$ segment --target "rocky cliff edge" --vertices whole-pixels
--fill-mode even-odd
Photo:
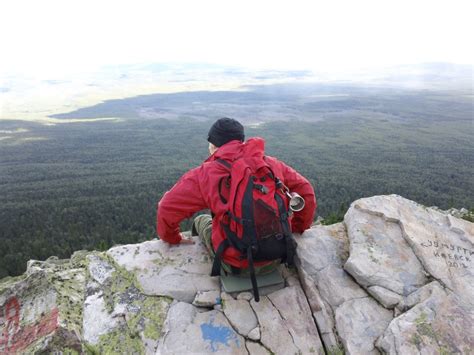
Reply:
[[[210,276],[211,261],[198,239],[194,245],[171,246],[158,240],[114,247],[106,252],[77,252],[68,260],[30,261],[25,275],[0,281],[0,353],[59,353],[234,354],[415,354],[471,353],[474,348],[474,224],[438,210],[426,207],[396,195],[360,199],[352,203],[342,223],[326,226],[314,226],[298,238],[298,267],[294,270],[281,269],[285,279],[285,288],[268,292],[257,304],[250,293],[230,294],[222,293],[219,278]]]

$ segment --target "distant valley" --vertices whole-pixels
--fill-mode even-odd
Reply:
[[[352,200],[366,196],[395,193],[427,205],[474,208],[474,154],[473,97],[467,74],[472,67],[439,64],[401,68],[397,77],[394,72],[348,80],[306,72],[254,72],[231,68],[218,68],[203,66],[174,67],[169,65],[109,69],[91,78],[43,81],[37,87],[27,80],[19,81],[10,78],[1,82],[0,142],[0,277],[23,273],[28,258],[44,259],[52,255],[66,257],[78,249],[105,249],[115,244],[137,242],[155,237],[156,204],[162,195],[187,170],[198,165],[207,157],[207,129],[217,117],[228,116],[241,120],[245,124],[247,137],[263,136],[267,143],[267,153],[278,157],[303,173],[315,187],[319,205],[318,214],[328,220],[339,220]],[[184,221],[182,227],[188,229],[190,221]]]

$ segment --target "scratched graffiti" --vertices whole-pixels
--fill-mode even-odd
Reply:
[[[474,251],[465,248],[460,246],[449,243],[441,243],[437,241],[428,240],[420,243],[420,245],[424,248],[432,249],[434,257],[444,259],[448,267],[453,268],[468,268],[473,259]]]
[[[58,326],[58,308],[53,308],[49,313],[42,315],[41,318],[32,324],[20,325],[20,320],[21,308],[20,303],[16,297],[12,297],[6,302],[4,306],[0,308],[0,319],[3,319],[3,325],[0,323],[1,328],[0,333],[0,354],[12,354],[17,353],[26,348],[38,339],[47,335],[55,331]]]

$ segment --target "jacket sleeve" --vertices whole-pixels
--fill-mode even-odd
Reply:
[[[199,182],[199,174],[201,167],[192,170],[183,175],[177,183],[167,192],[164,195],[158,204],[157,215],[157,233],[161,239],[171,244],[178,244],[181,240],[179,224],[183,219],[191,217],[194,213],[207,207],[202,195]]]
[[[294,233],[302,233],[311,226],[316,211],[317,205],[314,189],[309,181],[295,170],[280,161],[283,175],[284,184],[289,188],[291,192],[295,192],[302,196],[305,201],[305,207],[300,212],[295,212],[291,221],[291,228]]]

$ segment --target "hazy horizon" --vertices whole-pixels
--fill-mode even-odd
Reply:
[[[0,59],[0,120],[17,119],[54,123],[50,116],[97,104],[105,100],[126,98],[139,95],[202,90],[244,90],[246,86],[294,82],[355,82],[363,84],[418,89],[455,90],[462,89],[462,95],[472,95],[474,48],[469,44],[474,30],[471,18],[473,6],[470,1],[389,1],[361,0],[357,2],[342,0],[328,2],[304,0],[286,1],[228,1],[204,0],[197,2],[181,0],[160,2],[144,0],[66,2],[57,0],[32,1],[19,0],[0,2],[0,39],[3,50]]]
[[[474,50],[471,45],[471,35],[474,31],[471,17],[473,6],[470,1],[386,1],[362,0],[358,2],[339,0],[329,2],[297,0],[290,3],[283,1],[258,1],[221,2],[216,0],[159,2],[143,0],[131,1],[95,1],[67,2],[55,0],[34,1],[21,0],[1,2],[0,37],[4,50],[0,60],[0,74],[25,74],[45,78],[59,78],[64,75],[95,71],[105,65],[164,62],[210,63],[216,65],[245,67],[254,70],[311,70],[316,72],[341,73],[362,69],[431,62],[448,62],[458,64],[474,64]]]
[[[47,77],[23,75],[18,76],[11,74],[0,82],[0,120],[17,120],[36,121],[50,124],[57,123],[75,122],[79,119],[59,121],[51,117],[98,104],[105,101],[115,99],[126,99],[142,95],[202,91],[245,91],[255,85],[294,84],[349,85],[384,88],[388,87],[409,90],[444,90],[472,98],[472,77],[474,65],[459,65],[448,63],[425,63],[410,65],[391,66],[383,68],[354,71],[336,74],[306,70],[256,70],[240,66],[215,65],[204,63],[173,63],[170,62],[103,66],[101,69],[80,74],[63,74],[59,77]]]

